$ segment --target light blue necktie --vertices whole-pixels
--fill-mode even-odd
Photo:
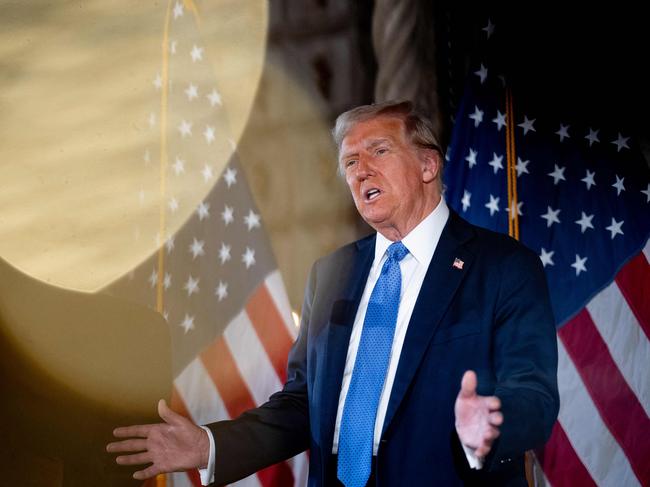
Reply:
[[[370,475],[374,432],[378,404],[385,379],[389,359],[391,351],[401,292],[401,274],[399,262],[408,254],[408,249],[400,242],[395,242],[389,246],[386,252],[387,258],[383,265],[380,276],[375,285],[368,304],[361,337],[350,384],[345,402],[339,435],[337,477],[347,487],[364,487]]]

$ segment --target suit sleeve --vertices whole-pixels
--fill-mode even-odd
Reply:
[[[494,471],[509,464],[516,457],[521,457],[526,450],[540,447],[548,438],[559,411],[559,399],[557,385],[557,345],[554,319],[544,272],[538,257],[527,249],[520,247],[501,263],[500,284],[494,318],[493,357],[496,379],[495,395],[501,399],[504,422],[500,429],[501,433],[485,463],[485,469]]]
[[[228,484],[245,477],[266,467],[287,459],[307,449],[309,445],[309,415],[307,385],[306,353],[316,272],[315,265],[310,274],[303,303],[301,325],[299,335],[289,354],[287,380],[282,390],[272,395],[266,403],[257,408],[245,412],[234,420],[222,421],[207,425],[213,434],[216,448],[215,467],[215,485]]]

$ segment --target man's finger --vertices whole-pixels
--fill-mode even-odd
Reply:
[[[154,425],[131,425],[133,426],[119,427],[113,430],[113,435],[118,438],[147,438],[151,429]]]
[[[496,411],[500,409],[501,407],[501,402],[499,398],[495,396],[490,396],[485,398],[487,406],[492,411]]]
[[[158,403],[158,413],[161,418],[168,424],[174,425],[177,424],[182,423],[185,418],[168,407],[165,400],[161,399]]]
[[[157,465],[152,465],[147,468],[143,470],[137,471],[133,474],[133,478],[137,480],[145,480],[153,477],[164,472],[159,468],[155,466]]]
[[[461,383],[461,388],[459,396],[465,398],[470,397],[476,394],[477,379],[476,375],[474,371],[469,370],[464,373]]]
[[[494,426],[498,426],[502,424],[503,422],[503,415],[502,413],[497,411],[498,412],[494,412],[490,413],[489,418],[489,423]]]
[[[146,443],[147,440],[143,439],[131,439],[122,441],[109,443],[105,449],[109,452],[135,452],[147,450]]]
[[[150,463],[152,462],[151,458],[151,454],[148,452],[138,453],[138,454],[118,456],[116,459],[116,463],[120,465],[134,465]]]

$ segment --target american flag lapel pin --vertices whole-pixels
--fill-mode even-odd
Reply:
[[[453,267],[457,269],[461,270],[463,269],[464,261],[460,260],[459,258],[455,258],[453,263]]]

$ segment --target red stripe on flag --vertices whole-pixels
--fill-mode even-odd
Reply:
[[[617,275],[615,280],[618,285],[620,290],[638,321],[640,326],[644,331],[647,337],[650,339],[650,266],[643,252],[641,252],[624,266]]]
[[[647,433],[650,429],[650,422],[642,406],[618,369],[587,310],[583,309],[580,313],[558,331],[559,335],[575,365],[589,393],[609,430],[616,439],[630,462],[632,468],[642,484],[650,484],[650,437]]]
[[[280,380],[284,385],[287,377],[286,373],[287,357],[293,342],[285,323],[274,302],[266,286],[262,283],[248,301],[246,307],[246,311],[255,331],[267,353]]]
[[[182,397],[178,392],[175,386],[172,387],[171,404],[171,409],[183,416],[189,419],[192,419],[190,414]],[[193,485],[196,487],[202,487],[199,471],[195,469],[191,470],[185,471]]]
[[[536,451],[536,455],[543,470],[551,485],[555,487],[596,486],[596,485],[588,471],[574,450],[565,432],[560,423],[556,421],[550,437],[543,450]]]
[[[247,410],[256,407],[253,399],[238,369],[234,358],[223,337],[220,337],[200,354],[202,362],[216,387],[231,418],[235,418]],[[286,462],[282,462],[266,468],[257,473],[259,479],[264,487],[279,487],[290,486],[294,484],[293,473]]]

